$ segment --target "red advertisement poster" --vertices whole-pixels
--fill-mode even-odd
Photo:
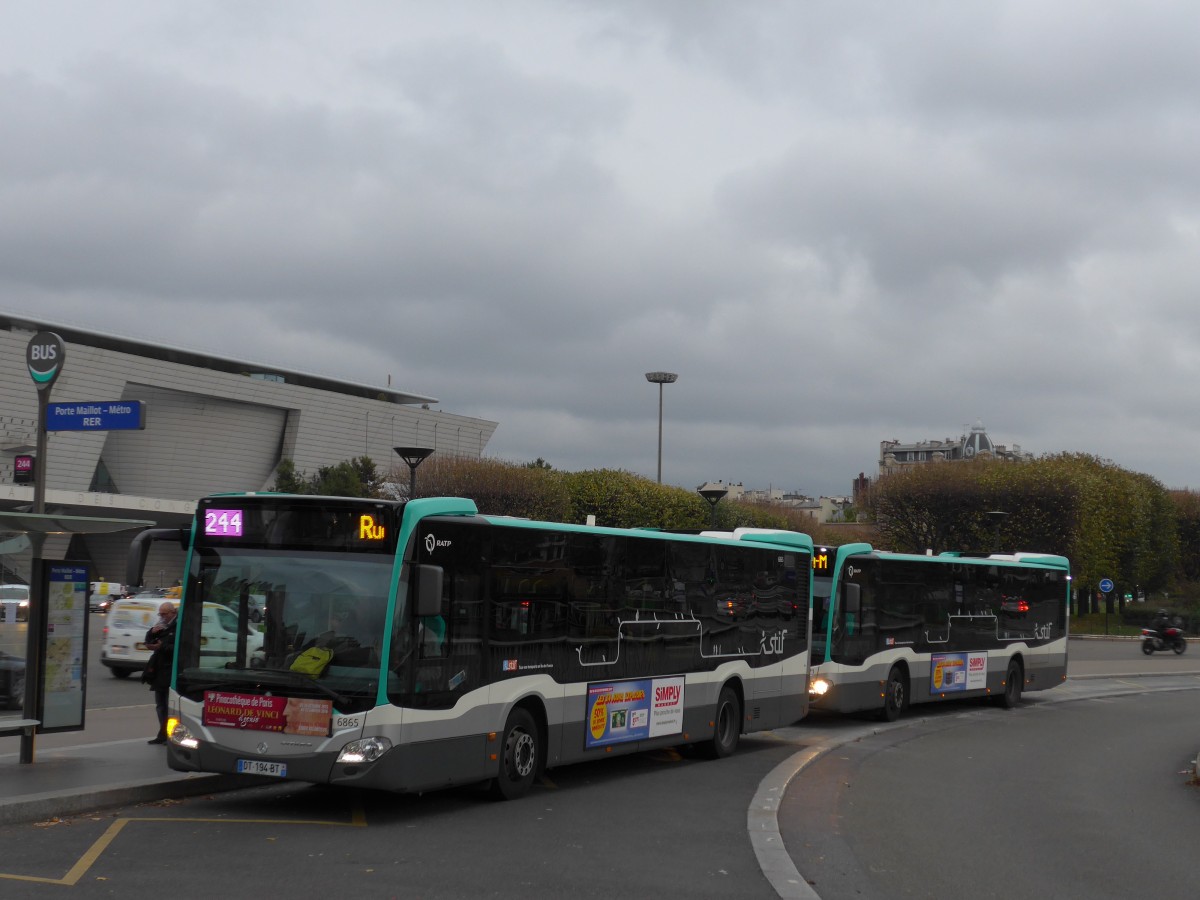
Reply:
[[[323,699],[249,695],[214,691],[204,693],[203,722],[206,726],[268,731],[311,736],[329,736],[332,716],[332,701]]]

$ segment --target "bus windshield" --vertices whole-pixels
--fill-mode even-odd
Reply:
[[[393,559],[377,553],[311,552],[301,556],[286,550],[211,546],[197,549],[193,555],[189,598],[179,624],[177,691],[198,700],[206,689],[274,685],[332,699],[341,711],[370,708],[376,698]],[[305,674],[298,658],[312,648],[318,648],[325,661],[320,682]]]

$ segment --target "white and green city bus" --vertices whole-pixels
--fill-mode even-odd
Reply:
[[[551,523],[479,514],[472,500],[440,497],[403,502],[273,494],[216,495],[201,500],[190,533],[156,528],[133,542],[130,579],[137,583],[151,540],[179,539],[188,549],[170,703],[168,760],[175,770],[236,773],[409,792],[487,781],[497,797],[522,796],[543,768],[666,746],[692,744],[716,758],[733,753],[742,733],[792,724],[807,713],[812,541],[806,534],[756,531],[722,537]],[[215,604],[239,619],[240,645],[219,655],[207,653],[202,618]]]
[[[863,542],[834,548],[814,547],[814,616],[810,694],[812,708],[845,712],[877,710],[887,720],[896,720],[910,704],[967,697],[991,697],[1010,709],[1018,704],[1022,692],[1051,688],[1066,680],[1070,573],[1068,559],[1057,555],[1025,553],[970,556],[959,553],[917,555],[880,551]]]

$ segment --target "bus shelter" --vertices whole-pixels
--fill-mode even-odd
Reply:
[[[0,512],[0,531],[28,536],[31,552],[29,607],[26,647],[24,710],[26,726],[22,730],[20,763],[33,763],[37,733],[83,730],[86,705],[86,677],[89,613],[87,591],[91,576],[89,563],[69,560],[43,560],[42,553],[46,537],[53,535],[97,534],[144,529],[155,525],[154,521],[18,512]]]

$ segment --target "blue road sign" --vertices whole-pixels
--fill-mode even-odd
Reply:
[[[1099,584],[1099,588],[1101,592],[1106,594],[1112,591],[1114,587],[1114,583],[1111,579],[1105,578],[1100,580]]]
[[[46,431],[75,431],[145,429],[145,403],[141,401],[84,401],[71,403],[48,403],[46,415]]]

